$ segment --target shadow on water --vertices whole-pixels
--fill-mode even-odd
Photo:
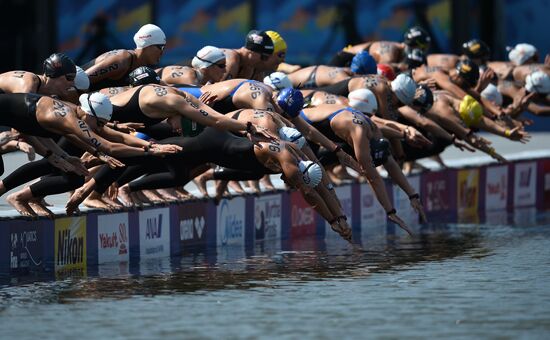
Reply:
[[[420,233],[414,238],[401,239],[390,236],[370,242],[364,242],[362,247],[353,247],[338,239],[325,239],[308,238],[290,243],[276,241],[262,241],[256,243],[253,250],[246,251],[241,247],[219,249],[217,254],[192,253],[179,257],[143,261],[136,266],[130,266],[126,263],[101,265],[93,270],[89,268],[87,276],[73,276],[55,281],[51,276],[23,276],[4,279],[4,287],[0,289],[0,310],[11,304],[36,303],[40,304],[69,303],[82,300],[107,299],[124,299],[136,296],[149,296],[179,294],[204,294],[210,291],[236,289],[272,288],[323,280],[352,280],[356,278],[364,278],[377,273],[405,270],[411,266],[426,261],[440,261],[467,254],[473,257],[483,257],[489,255],[489,251],[482,246],[482,234],[476,230],[459,231],[446,225],[431,225],[438,232]]]

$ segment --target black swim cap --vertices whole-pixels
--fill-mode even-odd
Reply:
[[[418,26],[413,26],[406,31],[404,35],[404,43],[408,46],[413,48],[417,47],[423,50],[428,50],[431,42],[431,38],[427,31],[422,28]]]
[[[265,31],[251,30],[247,35],[245,41],[245,48],[254,52],[265,54],[272,55],[274,50],[274,44],[272,40],[269,36]]]
[[[433,105],[434,100],[432,91],[431,90],[428,86],[424,84],[420,84],[417,89],[415,95],[412,105],[419,107],[420,107],[422,112],[425,112],[429,110]]]
[[[129,81],[130,86],[135,87],[142,85],[151,84],[160,84],[160,78],[154,70],[146,66],[142,66],[137,68],[128,75]]]
[[[45,60],[43,64],[44,74],[48,77],[53,78],[57,78],[69,74],[74,74],[76,77],[76,67],[74,63],[71,58],[62,53],[54,53]]]
[[[390,154],[390,147],[389,143],[387,139],[383,138],[378,139],[372,138],[369,143],[370,145],[371,157],[375,166],[383,165],[387,160]]]
[[[406,56],[405,61],[408,66],[409,69],[414,69],[424,64],[427,64],[427,60],[425,52],[422,49],[418,48],[411,48],[407,47],[406,50]]]
[[[479,58],[480,59],[485,60],[489,59],[491,51],[489,47],[486,43],[479,39],[472,39],[462,44],[462,50],[463,54],[464,54],[470,58],[475,59]]]
[[[480,76],[479,71],[479,67],[473,61],[468,58],[464,58],[459,61],[456,68],[460,76],[466,80],[468,84],[472,87],[476,86]]]

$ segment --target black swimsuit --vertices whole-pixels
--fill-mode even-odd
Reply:
[[[17,93],[15,94],[0,94],[0,125],[12,127],[22,133],[30,135],[49,138],[59,136],[43,128],[38,122],[36,116],[36,108],[37,102],[44,96],[30,93]]]
[[[136,91],[134,93],[128,102],[123,106],[113,105],[113,109],[112,120],[120,122],[129,122],[142,123],[146,126],[151,126],[161,122],[166,118],[152,118],[144,114],[139,105],[139,94],[143,88],[144,88],[148,85],[144,85]]]

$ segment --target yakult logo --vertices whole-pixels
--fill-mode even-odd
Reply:
[[[532,168],[530,167],[528,167],[528,168],[520,172],[519,186],[522,187],[529,187],[531,179]]]

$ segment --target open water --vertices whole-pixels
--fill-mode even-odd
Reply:
[[[0,286],[0,339],[34,338],[130,338],[134,339],[169,338],[255,339],[259,338],[294,339],[375,338],[386,339],[473,338],[548,339],[550,331],[550,215],[531,212],[504,219],[505,223],[490,224],[431,224],[418,231],[415,238],[364,237],[361,247],[354,248],[335,238],[328,240],[307,239],[294,244],[260,243],[252,251],[239,248],[221,250],[217,255],[190,254],[177,258],[141,262],[138,268],[129,268],[126,264],[106,265],[88,269],[88,276],[61,278],[33,276],[3,277]]]

